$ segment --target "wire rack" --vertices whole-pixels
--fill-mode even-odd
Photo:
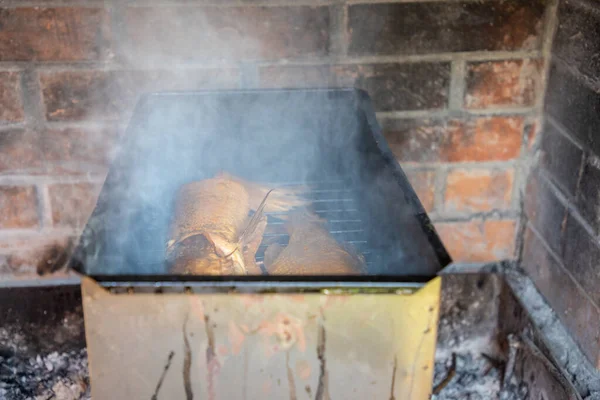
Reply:
[[[304,185],[309,188],[302,196],[310,201],[312,211],[327,221],[329,232],[340,244],[348,244],[365,257],[367,267],[373,263],[372,257],[373,253],[365,230],[365,222],[357,200],[358,195],[357,191],[351,188],[342,180],[331,180],[327,181],[311,182]],[[267,213],[267,225],[263,239],[256,255],[256,260],[260,265],[264,260],[264,252],[269,245],[276,243],[283,245],[287,245],[289,241],[289,236],[284,226],[285,222],[279,218],[284,213]],[[298,183],[281,183],[275,186],[294,186]]]

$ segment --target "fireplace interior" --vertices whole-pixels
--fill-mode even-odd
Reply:
[[[403,302],[441,280],[434,360],[422,365],[432,399],[597,399],[600,395],[600,297],[598,292],[600,156],[600,5],[594,0],[504,0],[320,1],[160,1],[6,0],[0,4],[0,399],[88,399],[92,394],[88,360],[90,333],[80,285],[82,277],[98,284],[96,318],[109,315],[109,305],[128,296],[207,295],[233,290],[261,296],[299,292],[346,298],[389,296],[391,288]],[[221,170],[279,185],[312,183],[305,195],[318,203],[335,239],[353,244],[365,257],[368,273],[359,277],[206,278],[165,275],[164,249],[173,191],[182,183],[211,176]],[[325,352],[313,348],[308,367],[291,352],[279,354],[280,378],[253,388],[291,398],[331,396],[317,380]],[[402,380],[403,360],[391,359],[370,370],[386,398],[413,397]],[[174,372],[184,382],[181,372],[185,357],[179,348],[156,357],[150,386],[166,396]],[[199,375],[212,377],[227,356],[225,348],[217,348]],[[289,241],[276,215],[270,215],[267,236],[285,246]],[[193,323],[176,336],[198,346],[205,332]],[[373,358],[372,353],[349,357],[348,366]],[[217,118],[218,102],[226,103],[231,113]],[[284,109],[290,93],[296,93],[293,107]],[[331,347],[344,341],[328,336]],[[306,343],[323,343],[317,334]],[[256,258],[262,264],[265,245]],[[197,135],[201,127],[212,135]],[[258,102],[259,92],[270,99]]]

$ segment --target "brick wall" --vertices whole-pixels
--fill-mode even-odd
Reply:
[[[388,139],[455,260],[482,261],[513,257],[521,187],[539,116],[548,14],[545,0],[431,1],[345,1],[338,0],[186,1],[4,0],[0,7],[0,275],[4,279],[35,274],[41,250],[46,244],[61,243],[78,233],[91,210],[113,149],[139,94],[147,91],[271,87],[357,86],[369,90]]]
[[[559,0],[558,21],[553,47],[545,103],[545,115],[539,150],[539,162],[529,181],[525,205],[527,219],[523,256],[523,266],[531,276],[544,296],[557,312],[592,362],[600,368],[600,244],[599,240],[600,212],[600,3],[592,1]]]

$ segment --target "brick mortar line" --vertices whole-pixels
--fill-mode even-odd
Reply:
[[[576,199],[575,195],[571,196],[563,185],[559,182],[556,179],[550,172],[543,167],[539,168],[540,173],[544,173],[547,180],[551,181],[554,186],[562,195],[567,202],[573,203]],[[582,159],[580,162],[580,167],[585,161],[585,157],[582,157]]]
[[[335,64],[351,65],[358,64],[399,63],[442,62],[462,61],[469,62],[492,61],[504,60],[540,58],[542,52],[538,51],[476,51],[472,52],[444,52],[440,53],[418,54],[392,55],[356,56],[351,55],[344,57],[327,56],[316,58],[301,58],[290,60],[258,60],[256,61],[259,66],[301,66],[312,65],[317,66]]]
[[[511,199],[510,203],[512,208],[519,209],[522,202],[522,198],[524,198],[524,190],[526,186],[528,175],[529,168],[524,165],[525,164],[524,160],[520,159],[515,163],[513,177],[513,182],[511,190]]]
[[[421,118],[425,119],[442,118],[463,118],[500,116],[504,116],[508,117],[513,116],[523,116],[534,115],[535,110],[532,108],[525,107],[523,108],[502,108],[475,110],[459,110],[461,111],[446,109],[408,110],[402,111],[376,112],[377,118],[388,119],[417,119]]]
[[[546,112],[544,116],[544,120],[552,126],[556,131],[560,135],[566,139],[572,144],[580,150],[585,151],[585,146],[575,137],[571,134],[567,128],[563,125],[548,112]]]
[[[535,108],[531,107],[492,107],[494,108],[478,109],[467,109],[463,111],[466,113],[474,116],[497,115],[509,115],[511,114],[520,116],[527,115],[538,115]]]
[[[45,121],[45,109],[42,98],[42,90],[39,80],[39,76],[36,70],[32,68],[27,68],[22,72],[21,81],[22,102],[25,115],[25,126],[32,128],[39,128],[41,121]]]
[[[49,227],[45,227],[41,229],[4,229],[0,230],[0,243],[3,242],[17,241],[26,239],[39,240],[47,239],[53,237],[69,236],[80,235],[82,228],[64,228],[51,226]],[[27,249],[30,245],[30,243],[25,243],[22,247]],[[10,246],[7,250],[21,247],[22,246]],[[0,248],[1,253],[3,249]]]
[[[196,7],[200,8],[205,7],[231,8],[240,7],[277,7],[310,6],[335,5],[345,4],[349,5],[390,4],[415,3],[415,0],[322,0],[300,0],[296,1],[284,0],[265,0],[254,2],[250,4],[239,2],[226,2],[210,1],[199,4],[192,4],[181,1],[158,1],[150,3],[142,0],[129,0],[127,5],[131,7],[179,7]],[[434,2],[455,3],[481,2],[481,0],[418,0],[419,3],[430,3]],[[492,0],[486,0],[491,2]]]
[[[120,65],[124,63],[126,59],[126,44],[125,40],[126,36],[124,30],[126,25],[124,9],[124,1],[114,0],[107,0],[107,10],[109,17],[109,21],[111,36],[109,43],[114,59],[105,60],[104,64],[111,65],[115,64]]]
[[[524,199],[526,186],[531,168],[535,162],[535,158],[529,148],[530,144],[526,139],[529,132],[534,126],[535,121],[540,117],[533,118],[529,116],[523,125],[520,154],[515,165],[511,204],[513,208],[520,209]]]
[[[554,182],[553,180],[545,170],[540,170],[540,177],[547,183],[549,188],[563,205],[565,206],[569,214],[583,227],[586,232],[595,243],[600,248],[600,239],[593,228],[588,223],[585,218],[581,215],[577,207],[561,190]]]
[[[2,131],[10,131],[16,129],[20,129],[25,128],[27,124],[23,121],[24,122],[9,123],[11,122],[1,123],[0,124],[0,136],[2,133]]]
[[[240,88],[254,88],[260,86],[260,74],[259,69],[256,64],[252,63],[241,63],[239,69],[239,80],[238,84]]]
[[[445,109],[413,110],[402,111],[380,112],[376,113],[378,120],[387,119],[463,119],[493,117],[496,116],[503,117],[519,117],[531,115],[534,110],[531,108],[500,108],[496,109],[470,110],[456,111]],[[121,119],[95,119],[64,121],[46,121],[44,113],[43,120],[35,120],[35,124],[24,122],[9,124],[0,124],[0,135],[4,132],[16,129],[24,129],[37,127],[43,130],[48,129],[116,129],[120,130],[125,129],[128,125],[128,121]]]
[[[444,204],[446,188],[446,184],[449,171],[445,166],[438,166],[435,171],[434,182],[434,202],[433,209],[439,214],[444,213],[445,209]]]
[[[347,49],[348,43],[346,35],[347,27],[347,22],[345,16],[346,6],[342,4],[329,5],[329,30],[328,34],[329,46],[329,52],[335,57],[345,57],[347,53]]]
[[[562,260],[553,250],[548,244],[545,239],[532,223],[528,222],[526,228],[531,230],[538,239],[546,251],[554,260],[561,269],[573,282],[579,290],[598,312],[600,313],[600,306],[591,298],[587,292],[581,285],[578,280],[574,277],[564,264]]]
[[[516,219],[519,214],[515,212],[517,210],[509,209],[494,209],[489,211],[475,212],[436,212],[435,215],[438,220],[443,221],[463,221],[467,222],[475,220],[505,219]]]
[[[110,70],[113,68],[122,68],[122,66],[113,60],[101,61],[103,60],[83,60],[81,61],[0,61],[0,71],[22,71],[28,69],[35,69],[41,72],[58,70],[60,71],[64,70],[68,71],[79,70]]]
[[[515,237],[515,258],[520,261],[522,254],[524,240],[525,226],[527,222],[527,217],[524,208],[526,192],[526,188],[531,169],[531,165],[535,159],[528,153],[527,144],[523,141],[521,154],[514,167],[513,181],[511,197],[511,208],[517,210],[518,214],[517,221],[517,225]],[[526,132],[526,124],[524,130],[523,139]]]
[[[337,56],[333,55],[320,57],[308,57],[280,60],[253,59],[224,61],[216,60],[201,60],[194,62],[178,62],[175,67],[166,59],[162,62],[156,62],[151,67],[121,60],[45,61],[0,61],[0,71],[19,71],[31,67],[43,72],[82,70],[122,71],[147,71],[180,69],[184,70],[191,69],[239,68],[241,62],[255,63],[259,67],[286,66],[313,66],[371,64],[393,63],[448,62],[458,60],[468,62],[494,61],[501,60],[540,58],[542,52],[536,50],[532,51],[485,51],[404,55],[350,56]]]
[[[339,0],[296,0],[298,1],[275,0],[271,1],[267,0],[257,1],[250,4],[246,3],[233,1],[227,2],[210,1],[199,3],[191,3],[182,1],[160,1],[150,2],[142,0],[129,0],[126,7],[135,8],[225,8],[256,8],[260,7],[271,8],[288,8],[311,7],[324,7],[343,4],[346,2]]]
[[[103,8],[106,2],[101,0],[88,0],[84,2],[80,0],[60,1],[61,0],[53,1],[37,1],[33,0],[31,1],[23,0],[25,1],[15,0],[0,0],[0,8],[28,8],[32,7],[43,8]]]
[[[88,174],[79,176],[67,175],[59,175],[55,176],[47,175],[0,175],[0,186],[24,186],[58,184],[79,184],[83,183],[98,184],[104,183],[105,178],[105,174],[101,175],[92,175]]]
[[[486,212],[467,214],[453,214],[432,213],[429,217],[434,224],[439,223],[457,223],[476,222],[499,221],[515,221],[518,216],[519,215],[512,210],[491,210],[493,211]]]
[[[398,161],[403,169],[410,170],[424,169],[428,168],[432,169],[436,168],[461,169],[469,170],[478,169],[504,169],[513,168],[516,164],[517,160],[495,161],[477,161],[455,162],[428,162],[418,163],[414,162]]]
[[[517,202],[516,207],[518,214],[517,219],[517,223],[515,235],[515,240],[514,257],[517,263],[517,265],[521,265],[525,240],[524,241],[525,236],[526,228],[528,221],[524,205],[525,205],[523,193],[519,193],[518,204]]]
[[[52,207],[49,193],[48,186],[44,184],[35,184],[38,201],[38,209],[40,221],[40,225],[42,229],[53,226]]]
[[[349,18],[348,5],[344,3],[343,8],[343,21],[342,19],[344,29],[342,38],[344,43],[343,51],[342,55],[345,57],[349,56],[348,55],[348,49],[350,41],[350,37],[348,28],[349,26]]]
[[[445,168],[449,170],[460,169],[464,170],[483,169],[497,171],[504,171],[514,167],[516,163],[509,161],[490,161],[492,162],[445,163],[424,163],[420,164],[412,163],[400,163],[403,171],[411,173],[424,172],[437,172],[438,168]]]
[[[495,0],[346,0],[346,3],[350,5],[355,5],[366,4],[364,5],[373,4],[391,4],[414,3],[461,3],[467,3],[471,2],[475,3],[479,3],[487,1],[489,2]]]
[[[119,129],[119,130],[127,127],[127,123],[124,121],[105,121],[97,120],[95,121],[92,120],[88,121],[44,121],[43,127],[47,129]]]
[[[5,124],[5,125],[0,124],[0,137],[3,133],[12,131],[16,129],[20,130],[35,129],[39,129],[41,133],[46,130],[76,129],[89,130],[114,129],[120,131],[126,128],[127,126],[126,122],[106,120],[108,121],[99,120],[81,121],[44,121],[34,125],[26,123]]]
[[[30,64],[23,63],[19,63],[19,64],[12,62],[0,61],[0,66],[1,72],[22,72],[27,65],[29,65]]]
[[[451,65],[450,81],[448,107],[451,110],[458,111],[462,111],[465,105],[465,98],[467,82],[466,83],[467,73],[465,60],[454,60]]]
[[[544,31],[542,35],[542,44],[541,55],[544,60],[542,72],[541,89],[540,94],[537,99],[536,106],[541,114],[543,115],[544,109],[543,108],[547,90],[551,61],[551,52],[555,34],[557,29],[558,23],[557,13],[558,3],[559,0],[549,0],[545,10],[544,23]]]

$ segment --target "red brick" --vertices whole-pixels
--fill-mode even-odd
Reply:
[[[483,169],[469,170],[459,169],[449,172],[446,184],[444,203],[444,210],[448,212],[458,211],[483,212],[495,210],[505,210],[510,208],[511,202],[514,172],[512,169],[508,170],[491,170]]]
[[[539,140],[542,123],[539,119],[535,119],[526,124],[525,129],[525,139],[528,150],[533,150],[537,144]]]
[[[505,220],[477,220],[465,222],[439,222],[434,225],[443,242],[454,261],[465,262],[486,262],[504,259],[511,259],[514,255],[514,245],[516,221],[507,219]]]
[[[223,69],[196,69],[167,71],[163,70],[145,71],[72,71],[43,73],[40,77],[46,111],[46,118],[51,121],[93,119],[108,120],[115,120],[120,118],[130,111],[140,94],[155,91],[182,90],[194,90],[238,87],[239,77],[238,70],[225,68]]]
[[[316,87],[327,87],[342,86],[339,81],[331,66],[326,65],[322,66],[310,66],[267,66],[259,68],[259,72],[260,86],[266,88],[293,88]]]
[[[107,55],[110,37],[108,26],[108,16],[106,10],[99,8],[71,8],[67,7],[51,8],[39,8],[10,8],[0,9],[0,20],[2,24],[0,31],[0,61],[69,61],[92,60],[100,59]]]
[[[0,132],[0,173],[26,173],[30,174],[43,172],[43,167],[41,154],[39,150],[39,141],[37,135],[30,131],[19,129],[14,129],[8,131]]]
[[[443,148],[441,158],[446,161],[453,162],[476,161],[505,161],[519,157],[522,141],[524,120],[520,117],[488,117],[473,120],[457,126],[450,130],[449,134],[450,142]]]
[[[460,162],[483,161],[506,161],[519,157],[523,135],[524,120],[520,117],[497,117],[477,118],[465,121],[459,120],[384,120],[382,124],[385,136],[394,153],[401,162]]]
[[[36,192],[34,186],[0,186],[0,229],[20,229],[33,228],[38,226],[38,218]]]
[[[0,276],[6,276],[23,278],[36,279],[41,275],[51,272],[53,276],[67,272],[63,269],[50,271],[50,267],[61,268],[64,264],[57,265],[57,261],[64,260],[64,256],[61,260],[58,260],[59,253],[53,250],[58,250],[68,248],[67,245],[69,238],[65,236],[51,235],[38,235],[31,238],[28,246],[24,247],[14,248],[9,252],[5,254],[0,254]]]
[[[65,227],[80,228],[84,226],[95,207],[100,188],[98,185],[84,183],[79,184],[56,184],[49,186],[49,190],[52,212],[52,220],[55,225]]]
[[[527,229],[524,240],[523,262],[521,264],[548,302],[556,312],[559,318],[573,336],[583,351],[594,365],[600,366],[600,338],[598,332],[600,332],[600,311],[590,300],[582,289],[565,269],[547,250],[543,243],[543,239],[536,235],[531,229]]]
[[[450,76],[450,63],[385,63],[379,64],[317,66],[276,66],[264,67],[260,69],[260,81],[262,87],[310,87],[337,86],[356,87],[366,90],[369,94],[377,111],[419,110],[443,108],[447,106]]]
[[[527,60],[512,60],[471,63],[467,65],[467,74],[465,100],[465,107],[473,109],[477,109],[508,106],[534,106],[540,86],[542,60]]]
[[[542,25],[546,3],[541,0],[514,0],[509,2],[496,2],[492,4],[481,2],[408,2],[357,4],[348,6],[348,16],[349,54],[358,56],[408,54],[422,54],[442,52],[452,52],[540,49]]]
[[[311,7],[307,6],[285,7],[162,7],[156,8],[142,7],[128,8],[126,12],[127,32],[129,39],[129,52],[132,62],[167,61],[221,60],[272,59],[291,58],[311,56],[326,56],[329,51],[329,30],[330,20],[328,7]]]
[[[420,200],[423,206],[428,213],[433,211],[434,207],[435,185],[435,171],[406,171],[406,174],[412,186]]]
[[[45,167],[49,172],[70,174],[74,173],[105,172],[115,145],[117,134],[117,128],[92,129],[68,128],[66,129],[52,129],[44,131],[41,136],[41,147],[44,155]]]
[[[20,86],[20,74],[16,72],[0,72],[0,122],[17,122],[22,121],[24,117]]]

